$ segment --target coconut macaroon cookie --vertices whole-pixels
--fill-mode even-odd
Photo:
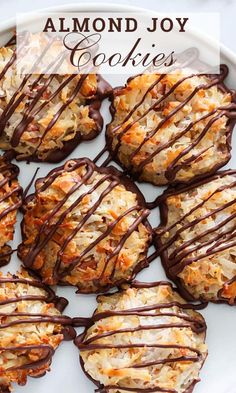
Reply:
[[[79,74],[65,75],[53,74],[49,75],[37,74],[21,75],[16,72],[16,52],[14,46],[0,48],[0,120],[1,124],[0,133],[0,149],[13,152],[18,160],[23,160],[57,162],[63,159],[83,140],[89,140],[97,136],[102,129],[103,123],[99,110],[102,99],[110,92],[111,88],[100,76],[95,74],[85,75]]]
[[[227,66],[221,66],[221,75],[197,75],[186,69],[168,75],[148,74],[139,75],[128,80],[125,86],[114,89],[111,110],[113,119],[107,129],[107,142],[111,157],[117,161],[133,175],[137,180],[150,182],[156,185],[163,185],[175,182],[187,182],[214,172],[230,159],[231,141],[231,135],[235,120],[236,105],[235,95],[222,83],[228,72]]]
[[[19,172],[19,168],[11,163],[9,161],[6,157],[0,155],[0,267],[6,264],[9,262],[12,251],[11,246],[7,243],[13,240],[14,230],[14,226],[16,222],[17,211],[21,204],[22,203],[21,198],[22,190],[18,182],[17,177]]]
[[[150,283],[143,283],[135,282],[130,286],[126,284],[123,289],[114,294],[98,297],[98,306],[95,312],[83,334],[76,338],[75,343],[80,348],[81,364],[86,374],[98,387],[98,392],[107,393],[124,393],[128,392],[141,393],[157,392],[170,393],[191,393],[195,385],[199,380],[199,372],[207,355],[207,349],[205,343],[206,326],[203,318],[196,310],[199,306],[186,303],[169,282]],[[83,324],[83,320],[75,319],[75,323]]]
[[[220,172],[216,175],[194,185],[179,188],[175,190],[171,188],[164,193],[160,206],[161,214],[161,225],[157,231],[157,245],[161,253],[162,261],[168,277],[174,280],[179,287],[183,289],[187,298],[202,299],[209,301],[224,301],[234,305],[236,297],[236,173],[234,169]]]
[[[151,239],[151,231],[147,218],[149,212],[145,207],[144,200],[136,185],[114,168],[98,168],[89,158],[75,160],[69,160],[62,166],[50,172],[45,178],[37,180],[35,193],[27,198],[23,207],[24,211],[24,218],[22,224],[22,235],[23,241],[18,250],[18,254],[26,266],[36,270],[41,276],[45,282],[51,285],[58,283],[73,285],[78,287],[79,291],[84,293],[102,291],[123,281],[130,280],[139,270],[148,265],[147,256],[148,247]]]
[[[0,326],[0,392],[11,392],[11,383],[17,383],[23,386],[27,380],[27,376],[38,377],[43,375],[49,369],[54,352],[65,336],[71,335],[71,340],[75,335],[74,329],[70,327],[72,319],[61,314],[67,303],[66,299],[62,298],[57,298],[52,290],[44,285],[37,279],[30,277],[26,271],[22,270],[20,274],[14,275],[8,274],[4,276],[0,273],[0,317],[1,321]]]

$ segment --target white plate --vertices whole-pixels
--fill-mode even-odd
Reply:
[[[201,381],[195,388],[194,393],[236,393],[235,380],[236,328],[236,308],[225,305],[216,305],[210,304],[203,312],[208,327],[207,340],[209,355],[200,375]],[[80,368],[78,351],[72,342],[65,342],[59,347],[54,356],[50,373],[39,379],[29,378],[26,386],[22,387],[16,386],[14,392],[19,393],[43,393],[47,392],[54,393],[94,393],[94,385],[88,381]],[[56,290],[58,294],[66,297],[70,302],[65,313],[71,316],[90,316],[96,305],[95,296],[89,295],[76,295],[74,288],[58,288]],[[65,11],[116,11],[120,10],[129,11],[137,10],[137,8],[120,5],[96,4],[78,4],[54,7],[49,9],[56,12]],[[73,151],[69,158],[78,158],[86,155],[92,160],[104,145],[104,131],[93,141],[83,143]],[[236,56],[225,47],[221,45],[221,62],[229,66],[230,72],[226,82],[231,88],[236,88]],[[137,278],[143,281],[150,281],[166,279],[159,258],[151,264],[149,268],[140,273]],[[32,163],[28,165],[23,162],[18,164],[20,168],[20,183],[25,188],[39,164]],[[0,45],[3,45],[9,39],[14,28],[15,19],[0,24]],[[148,185],[139,185],[149,201],[162,192],[161,188]],[[13,273],[20,267],[20,262],[14,254],[10,263],[3,271]],[[15,235],[12,247],[16,248],[21,241],[20,230],[21,217],[19,213]],[[125,82],[126,77],[108,76],[108,80],[114,87]],[[46,175],[55,165],[45,163],[40,165],[39,177]],[[103,103],[102,110],[105,125],[110,119],[107,100]],[[157,226],[159,221],[157,208],[152,212],[150,220],[153,225]],[[234,156],[226,167],[231,168],[236,168],[236,156]],[[236,140],[234,136],[233,141],[233,156],[236,149]]]

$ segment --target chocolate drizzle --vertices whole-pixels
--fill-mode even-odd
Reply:
[[[6,329],[10,327],[18,325],[20,330],[20,325],[23,324],[51,323],[64,326],[64,330],[62,329],[61,333],[63,334],[65,329],[66,330],[70,331],[70,337],[67,335],[66,339],[73,339],[75,336],[75,331],[71,326],[72,322],[72,318],[62,315],[53,315],[40,313],[18,312],[12,312],[8,313],[0,311],[0,329]],[[24,301],[31,302],[39,301],[49,303],[54,303],[55,307],[61,312],[69,302],[66,299],[57,297],[52,289],[49,288],[39,281],[34,279],[28,279],[19,277],[16,275],[9,277],[0,277],[0,286],[7,284],[22,284],[34,288],[39,288],[45,291],[45,295],[23,295],[5,299],[0,301],[0,306],[16,303]],[[49,344],[43,343],[30,345],[22,343],[20,345],[0,346],[0,353],[9,352],[19,353],[19,356],[32,353],[33,354],[37,349],[40,355],[40,359],[30,361],[29,363],[4,369],[4,372],[26,370],[36,370],[39,368],[51,363],[51,359],[54,353],[54,348]],[[7,320],[12,317],[17,318],[13,320]]]
[[[119,164],[126,172],[131,173],[134,178],[139,181],[145,166],[150,163],[160,152],[170,147],[177,141],[191,130],[196,124],[209,118],[209,120],[195,140],[188,146],[170,163],[165,172],[165,177],[168,183],[179,183],[177,176],[180,170],[196,161],[204,153],[212,147],[205,148],[197,154],[191,156],[181,162],[179,161],[186,156],[194,147],[198,145],[208,132],[212,125],[218,120],[224,116],[228,117],[226,134],[227,138],[226,144],[229,153],[224,162],[218,163],[211,170],[211,174],[229,161],[231,147],[230,147],[232,131],[236,120],[236,98],[235,93],[227,88],[223,82],[228,73],[228,69],[226,65],[221,65],[221,71],[220,75],[202,75],[210,78],[209,83],[198,85],[188,96],[188,97],[159,122],[156,128],[147,134],[142,142],[130,155],[130,165],[125,167],[119,158],[119,153],[122,142],[122,138],[130,129],[134,125],[145,117],[153,110],[159,110],[162,106],[164,102],[183,82],[196,76],[198,74],[192,74],[184,77],[176,82],[168,91],[163,93],[162,97],[158,99],[141,115],[124,127],[125,123],[130,120],[136,111],[143,103],[146,97],[156,85],[157,86],[166,75],[157,76],[155,83],[154,81],[144,93],[141,99],[125,117],[121,123],[112,129],[112,123],[107,127],[106,136],[107,141],[105,149],[95,158],[95,162],[100,158],[102,153],[109,150],[109,155],[102,165],[106,165],[113,160]],[[178,113],[200,90],[208,90],[213,86],[217,86],[222,92],[231,94],[232,100],[231,104],[223,107],[219,107],[209,112],[209,113],[194,121],[175,135],[166,143],[157,146],[153,152],[144,158],[138,166],[134,168],[133,160],[145,144],[154,136],[170,121],[172,117]],[[112,102],[110,109],[112,115],[113,121],[115,116],[116,110]],[[197,175],[190,181],[206,177],[209,173],[205,174]],[[119,92],[121,88],[114,89],[113,100]],[[114,137],[118,138],[115,148],[112,147]],[[156,201],[147,206],[151,208],[156,207]]]
[[[52,128],[66,109],[80,93],[84,82],[89,74],[83,74],[79,80],[67,101],[61,105],[59,109],[55,114],[40,137],[40,140],[33,154],[29,156],[22,158],[15,149],[21,142],[21,137],[34,120],[35,116],[39,114],[48,104],[51,101],[61,93],[64,87],[68,86],[78,75],[77,74],[69,75],[47,99],[43,99],[44,94],[53,81],[56,77],[56,71],[65,58],[65,54],[60,54],[48,67],[48,71],[51,71],[51,75],[40,74],[39,76],[35,76],[35,80],[28,86],[30,93],[25,90],[33,74],[29,74],[25,75],[19,87],[13,95],[0,116],[0,136],[4,133],[5,129],[18,106],[26,100],[30,100],[23,114],[22,120],[16,126],[10,141],[14,154],[18,160],[26,159],[29,161],[43,161],[37,154],[37,150],[48,133]],[[89,115],[95,122],[95,129],[86,135],[82,135],[79,129],[78,129],[74,138],[68,141],[63,142],[63,147],[48,152],[45,161],[52,162],[59,162],[72,152],[73,149],[83,140],[88,140],[93,139],[102,129],[104,123],[99,111],[102,100],[111,93],[111,86],[99,75],[97,75],[97,89],[96,94],[91,97],[85,98],[85,105],[89,105]],[[0,74],[0,81],[4,78],[7,72],[17,61],[15,49],[12,56]],[[39,62],[41,58],[46,55],[51,44],[50,40],[42,55],[37,61]],[[44,102],[38,105],[41,99]],[[32,66],[32,71],[37,63]]]
[[[201,260],[236,245],[236,225],[229,229],[223,230],[225,225],[235,221],[236,217],[236,213],[231,214],[215,225],[195,236],[189,240],[183,242],[183,244],[177,247],[168,256],[168,248],[176,242],[185,230],[193,228],[197,224],[210,217],[215,217],[217,213],[224,212],[225,209],[236,204],[236,198],[224,203],[219,207],[206,214],[201,215],[190,222],[177,227],[188,217],[206,204],[210,199],[223,191],[236,187],[236,170],[227,170],[216,173],[216,175],[188,186],[181,186],[176,188],[171,187],[165,191],[163,195],[159,198],[161,217],[161,223],[156,232],[155,242],[157,247],[157,251],[161,257],[163,265],[169,278],[175,281],[185,298],[191,300],[195,300],[192,295],[187,290],[182,281],[178,276],[186,266],[190,265],[194,262]],[[178,220],[167,227],[168,213],[168,208],[167,203],[168,197],[184,193],[191,192],[198,187],[218,179],[224,178],[229,175],[235,177],[235,181],[218,187],[203,200],[198,203]],[[227,299],[222,297],[222,292],[225,287],[236,281],[236,276],[230,280],[225,282],[223,287],[218,293],[216,301],[221,302],[227,302]],[[164,244],[162,238],[165,232],[169,232],[175,227],[179,228]],[[192,253],[201,250],[208,246],[202,253],[195,256],[191,256]],[[208,241],[203,239],[208,235],[212,235]],[[198,295],[204,298],[204,294]],[[233,303],[236,304],[236,298]]]
[[[193,316],[188,316],[182,312],[187,309],[194,310],[201,309],[205,307],[204,303],[196,304],[192,304],[182,303],[175,301],[165,303],[139,307],[120,311],[116,310],[94,313],[91,319],[75,318],[73,320],[75,326],[86,326],[84,332],[75,339],[75,344],[81,352],[86,351],[98,351],[104,349],[127,349],[142,348],[179,349],[180,356],[169,358],[165,358],[150,362],[138,363],[129,367],[134,368],[142,368],[165,364],[175,363],[184,361],[193,362],[204,362],[203,356],[201,352],[195,348],[187,346],[174,344],[167,345],[155,343],[151,344],[144,343],[120,345],[110,344],[96,343],[97,340],[107,337],[128,332],[133,333],[144,330],[150,330],[180,328],[187,327],[191,329],[194,333],[199,334],[206,332],[206,325],[203,319],[197,318]],[[177,323],[157,324],[144,326],[140,325],[134,328],[129,328],[113,330],[105,333],[99,333],[86,339],[89,328],[96,322],[114,316],[128,316],[130,315],[136,315],[140,317],[145,316],[151,317],[164,316],[176,317],[181,321]],[[85,370],[83,358],[80,357],[82,367],[85,373],[99,388],[95,392],[105,393],[109,393],[112,389],[127,392],[137,392],[137,388],[131,388],[127,386],[105,386],[94,380]],[[150,288],[160,286],[170,286],[175,293],[176,290],[171,283],[163,282],[145,283],[135,281],[130,285],[135,288]],[[154,388],[139,388],[138,391],[146,393],[153,392],[159,392],[178,393],[173,389],[164,389],[158,386]],[[190,393],[196,382],[195,380],[185,392]],[[182,355],[180,351],[187,350],[191,352],[191,355]],[[171,307],[178,307],[179,312],[172,312]],[[106,296],[113,296],[111,294]]]
[[[115,277],[117,266],[117,258],[125,242],[128,238],[138,227],[140,223],[144,223],[151,235],[151,229],[147,219],[149,212],[145,207],[145,202],[141,193],[135,185],[129,179],[124,177],[119,171],[112,167],[106,168],[98,168],[93,162],[86,158],[68,161],[65,165],[50,172],[46,178],[37,180],[40,185],[36,192],[36,198],[43,191],[49,188],[53,181],[65,171],[73,171],[80,167],[85,166],[86,171],[80,180],[74,185],[63,199],[58,203],[55,206],[41,226],[37,235],[26,256],[23,259],[21,249],[24,245],[25,236],[24,219],[22,223],[22,232],[23,242],[18,249],[18,254],[27,268],[35,269],[34,264],[35,259],[52,238],[69,213],[78,206],[84,197],[91,194],[107,180],[109,183],[96,202],[89,209],[84,215],[81,221],[70,232],[60,246],[55,265],[53,269],[53,281],[59,283],[66,284],[65,277],[71,273],[74,268],[83,266],[84,258],[98,243],[110,235],[115,226],[126,216],[135,211],[139,214],[127,231],[113,250],[108,255],[99,279],[93,280],[95,286],[99,289],[106,290],[115,285],[121,283],[121,281],[117,282]],[[112,223],[108,224],[106,230],[88,246],[66,267],[62,267],[62,259],[64,251],[69,243],[84,226],[100,205],[105,197],[119,184],[123,184],[127,190],[134,192],[137,196],[137,205],[130,208],[118,216]],[[82,194],[66,209],[62,212],[56,222],[52,226],[52,221],[55,216],[67,201],[69,197],[91,178],[95,171],[103,175],[90,190]],[[110,280],[111,284],[106,287],[102,286],[101,281],[108,267],[110,261],[116,257],[110,276]],[[133,275],[136,275],[138,271],[148,265],[147,258],[143,258],[134,269]],[[27,197],[25,202],[24,211],[27,211],[27,203],[33,199],[34,195]],[[46,230],[47,235],[43,236]]]

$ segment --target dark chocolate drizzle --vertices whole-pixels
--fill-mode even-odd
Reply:
[[[47,189],[53,182],[53,181],[65,171],[73,171],[82,166],[85,166],[86,172],[78,183],[74,185],[64,198],[56,205],[40,228],[39,232],[27,254],[23,261],[26,267],[34,269],[34,262],[36,257],[52,238],[66,217],[81,201],[85,195],[91,194],[102,184],[106,181],[110,181],[108,185],[102,193],[97,201],[85,214],[83,218],[71,232],[60,246],[53,272],[53,277],[56,282],[64,284],[67,282],[62,280],[76,267],[83,265],[84,258],[90,250],[109,235],[117,223],[124,217],[134,211],[140,212],[140,214],[135,220],[128,230],[122,237],[119,243],[108,256],[102,272],[100,278],[94,281],[95,286],[103,290],[107,290],[112,286],[120,284],[121,282],[115,282],[116,265],[115,261],[110,277],[112,284],[106,287],[102,286],[100,282],[104,275],[111,259],[118,256],[125,242],[128,238],[141,222],[149,229],[151,235],[151,228],[147,220],[150,211],[145,208],[145,202],[141,193],[133,182],[123,176],[119,171],[112,167],[106,168],[99,168],[93,162],[86,158],[69,160],[65,165],[58,168],[50,172],[46,178],[37,180],[41,184],[36,193],[36,197],[41,192]],[[137,194],[137,204],[123,213],[107,226],[106,231],[95,240],[66,268],[62,268],[61,258],[68,244],[73,238],[83,227],[102,202],[105,197],[119,184],[122,184],[129,190]],[[91,178],[95,170],[104,175],[88,192],[84,193],[79,197],[61,214],[56,223],[52,225],[51,221],[67,201],[69,197]],[[136,275],[138,271],[149,265],[146,257],[135,267],[133,274]],[[18,249],[18,254],[21,259],[21,247],[24,247],[25,234],[24,231],[24,219],[22,222],[22,232],[23,242]],[[26,198],[24,212],[27,208],[27,203],[33,199],[33,194]],[[43,236],[46,229],[47,235]]]
[[[74,326],[85,326],[84,332],[75,339],[75,345],[82,351],[91,351],[103,349],[110,349],[154,348],[170,348],[182,350],[183,349],[188,350],[193,354],[185,356],[181,355],[179,357],[162,359],[147,363],[141,363],[131,366],[131,368],[143,368],[168,363],[185,361],[194,362],[204,362],[203,356],[199,350],[191,347],[174,344],[169,345],[141,343],[137,344],[117,345],[93,343],[101,338],[129,332],[134,333],[143,330],[149,330],[178,328],[181,329],[185,327],[191,328],[197,334],[206,333],[206,325],[204,320],[185,315],[180,311],[187,309],[196,310],[204,308],[206,304],[190,304],[173,301],[168,303],[158,304],[118,311],[114,310],[97,313],[95,312],[91,318],[73,318]],[[150,317],[163,316],[172,316],[180,319],[180,323],[174,323],[155,325],[139,326],[132,329],[125,329],[111,330],[110,332],[98,334],[86,340],[86,336],[89,328],[97,321],[114,316],[127,316],[129,315],[146,316]],[[154,392],[158,392],[177,393],[177,390],[165,389],[159,387],[140,389],[123,386],[105,386],[96,381],[85,371],[84,364],[81,356],[80,360],[84,373],[99,387],[95,392],[108,393],[112,390],[120,390],[126,392],[141,392],[145,393]],[[177,291],[170,283],[165,281],[150,283],[145,283],[134,281],[130,286],[137,288],[149,288],[161,285],[166,285],[171,287],[173,291]],[[193,381],[191,385],[187,388],[186,393],[190,393],[197,381]],[[174,312],[167,310],[175,306],[179,308],[180,313]],[[157,312],[157,310],[165,310],[162,312]],[[112,296],[111,293],[106,296]],[[120,289],[119,292],[124,290]]]
[[[10,120],[19,104],[25,100],[31,100],[23,114],[22,119],[16,127],[11,138],[10,143],[16,159],[26,159],[29,161],[43,161],[38,157],[37,150],[42,143],[45,137],[55,124],[64,111],[70,104],[80,93],[84,82],[89,74],[83,74],[79,80],[66,103],[62,104],[60,108],[54,116],[40,137],[39,143],[33,154],[24,158],[18,157],[18,153],[14,149],[20,144],[22,135],[34,120],[35,116],[39,114],[43,108],[47,106],[49,102],[59,95],[65,86],[69,85],[72,80],[77,77],[77,74],[69,75],[60,85],[55,92],[51,93],[49,97],[38,106],[37,105],[56,76],[56,71],[65,58],[65,54],[61,53],[48,67],[48,71],[53,72],[46,77],[45,73],[35,77],[29,92],[23,91],[33,74],[28,74],[24,76],[19,87],[13,95],[0,116],[0,136],[2,135]],[[78,128],[75,136],[72,140],[64,142],[62,148],[49,151],[45,160],[49,162],[58,162],[65,158],[69,155],[72,151],[81,141],[93,139],[102,130],[103,124],[103,120],[100,113],[101,101],[111,93],[111,86],[99,75],[97,75],[97,89],[96,94],[85,99],[85,105],[89,105],[89,115],[95,122],[95,129],[91,131],[88,135],[83,135]],[[0,82],[6,74],[8,70],[17,60],[15,49],[12,56],[0,74]],[[40,62],[41,58],[46,55],[51,44],[50,40],[42,55],[32,67],[32,73],[35,66]]]
[[[169,240],[163,243],[162,238],[163,234],[170,231],[198,209],[205,205],[212,197],[225,190],[236,187],[236,170],[226,170],[217,173],[216,175],[203,180],[189,186],[169,187],[159,199],[161,218],[161,224],[156,230],[156,235],[154,242],[157,247],[157,252],[161,257],[162,262],[168,277],[175,282],[181,291],[184,297],[190,300],[196,300],[187,290],[181,279],[177,276],[183,271],[185,267],[195,262],[236,245],[236,224],[231,229],[217,233],[218,230],[222,230],[226,224],[236,219],[236,213],[233,213],[219,223],[195,236],[178,247],[168,256],[168,249],[181,235],[184,230],[192,228],[205,219],[213,216],[236,203],[236,198],[226,203],[204,215],[199,217],[188,223],[181,226]],[[228,175],[235,177],[235,181],[232,181],[230,184],[219,186],[202,201],[195,205],[189,212],[184,215],[176,222],[167,227],[168,212],[167,201],[169,196],[193,191],[198,187]],[[224,287],[218,292],[216,301],[223,302],[227,302],[227,299],[222,297],[222,292],[225,286],[229,285],[236,281],[236,275],[232,279],[225,282]],[[209,246],[205,251],[195,257],[191,256],[192,252],[198,251],[207,246]],[[212,237],[208,240],[204,240],[204,237],[212,233]],[[200,294],[198,298],[204,298],[204,294]],[[201,244],[193,245],[200,240]],[[233,303],[236,304],[236,298]]]
[[[40,169],[40,167],[37,167],[30,181],[26,187],[23,193],[23,202],[27,196],[30,189],[33,184]]]
[[[193,78],[197,74],[192,74],[184,77],[175,83],[169,91],[163,93],[162,97],[156,100],[144,113],[134,120],[116,135],[117,141],[116,147],[112,149],[112,142],[113,138],[110,134],[109,129],[112,123],[107,126],[106,135],[106,145],[102,152],[95,158],[95,162],[99,159],[104,152],[108,151],[109,155],[102,165],[105,166],[113,160],[121,166],[127,173],[131,173],[135,180],[140,181],[140,177],[145,166],[150,163],[157,154],[170,147],[180,138],[190,131],[194,125],[210,117],[211,117],[196,139],[178,155],[168,167],[164,175],[169,183],[180,183],[176,179],[178,172],[186,165],[190,165],[202,155],[208,149],[204,149],[196,155],[192,155],[181,163],[179,161],[191,151],[204,137],[213,124],[222,117],[225,116],[228,118],[227,123],[226,143],[229,154],[226,161],[217,164],[212,169],[210,174],[213,174],[218,169],[227,163],[230,159],[231,141],[232,132],[236,121],[236,97],[235,92],[227,88],[223,82],[228,73],[228,69],[226,65],[221,65],[221,71],[220,75],[209,75],[201,74],[210,78],[210,82],[196,87],[186,99],[182,102],[161,121],[156,128],[147,134],[143,141],[130,156],[130,164],[127,168],[123,165],[118,156],[122,142],[122,138],[128,131],[131,127],[145,117],[152,110],[158,110],[169,96],[180,85],[186,80]],[[217,108],[197,120],[192,122],[185,128],[176,135],[171,138],[170,141],[157,147],[154,152],[147,157],[135,169],[132,163],[133,159],[140,151],[144,144],[150,140],[161,128],[164,125],[193,98],[199,90],[207,90],[213,86],[217,86],[222,91],[226,93],[230,93],[232,98],[232,103],[227,106]],[[120,130],[142,104],[150,91],[162,80],[165,75],[157,76],[157,80],[145,91],[141,100],[137,103],[120,124],[113,128],[112,134]],[[113,122],[116,111],[112,101],[110,108]],[[191,181],[203,178],[210,175],[206,174],[196,175]],[[122,88],[119,87],[114,89],[113,100]],[[148,204],[151,209],[157,206],[158,200]]]
[[[46,323],[50,323],[59,324],[63,326],[61,333],[64,334],[64,330],[70,332],[70,335],[64,336],[64,339],[70,340],[75,337],[75,332],[71,325],[72,325],[72,318],[62,315],[52,315],[40,313],[14,312],[6,313],[0,312],[0,329],[6,329],[10,327],[23,324]],[[61,313],[69,302],[66,299],[57,297],[52,289],[48,287],[39,281],[34,279],[19,278],[16,274],[9,277],[0,277],[0,285],[4,285],[5,283],[22,284],[35,288],[39,288],[45,291],[45,295],[24,295],[6,299],[0,301],[0,306],[23,301],[40,301],[48,303],[54,303],[55,306]],[[54,353],[54,348],[48,344],[43,343],[35,345],[26,345],[26,344],[11,346],[0,346],[0,353],[11,351],[16,353],[19,352],[19,355],[31,352],[37,350],[41,351],[42,355],[39,360],[30,362],[21,366],[11,367],[4,370],[5,372],[23,370],[35,370],[43,366],[51,363],[51,360]],[[19,317],[18,319],[11,321],[7,320],[12,317]]]

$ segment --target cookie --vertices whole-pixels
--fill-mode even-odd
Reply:
[[[113,120],[107,128],[107,143],[111,157],[116,161],[137,180],[149,182],[155,185],[163,185],[177,183],[186,183],[208,175],[227,163],[230,159],[231,137],[236,115],[236,102],[234,93],[227,88],[223,82],[228,72],[227,66],[221,66],[221,75],[197,75],[186,69],[168,75],[144,74],[136,76],[128,80],[127,84],[114,90],[111,107]]]
[[[54,74],[50,75],[38,74],[17,75],[16,64],[16,53],[14,45],[0,48],[0,120],[1,124],[0,137],[0,148],[11,153],[19,160],[36,161],[59,162],[71,153],[82,140],[90,140],[97,136],[103,127],[103,120],[99,111],[102,100],[110,93],[111,87],[101,76],[94,74],[80,74],[64,75]]]
[[[19,172],[19,168],[11,163],[6,157],[0,155],[0,267],[8,263],[10,259],[12,252],[11,246],[7,244],[13,239],[14,233],[14,228],[16,221],[17,212],[22,203],[22,189],[18,182],[17,177]]]
[[[18,250],[18,254],[26,266],[31,268],[38,272],[45,283],[53,285],[58,283],[77,286],[79,291],[86,293],[103,291],[122,282],[131,280],[135,274],[148,264],[147,253],[152,235],[150,226],[147,220],[150,211],[145,208],[144,199],[136,185],[114,168],[99,168],[88,158],[67,161],[64,165],[50,172],[45,178],[37,180],[35,193],[27,198],[23,207],[24,217],[22,224],[22,235],[23,241]]]
[[[160,252],[163,265],[169,278],[175,281],[188,299],[203,299],[209,301],[223,301],[234,305],[236,296],[236,265],[235,261],[236,247],[236,170],[226,170],[190,186],[167,189],[163,196],[160,204],[161,218],[161,225],[157,230],[156,244]]]
[[[24,269],[16,275],[7,274],[6,276],[0,275],[0,292],[1,296],[0,305],[0,319],[1,317],[0,332],[1,341],[0,350],[0,391],[5,393],[12,390],[12,383],[25,384],[28,376],[37,377],[44,375],[47,370],[49,370],[53,354],[65,336],[71,335],[72,339],[75,335],[74,329],[70,327],[72,323],[71,318],[61,315],[61,312],[68,302],[62,298],[57,298],[52,290],[44,285],[38,279],[31,277]]]
[[[199,373],[207,355],[207,349],[204,342],[206,327],[203,317],[195,310],[199,307],[185,302],[169,282],[149,283],[143,283],[135,282],[130,285],[126,285],[117,293],[98,297],[98,306],[91,320],[86,322],[88,326],[82,334],[76,338],[75,343],[80,350],[80,358],[82,367],[86,374],[98,387],[98,392],[105,393],[142,392],[191,393],[195,385],[199,380]]]

